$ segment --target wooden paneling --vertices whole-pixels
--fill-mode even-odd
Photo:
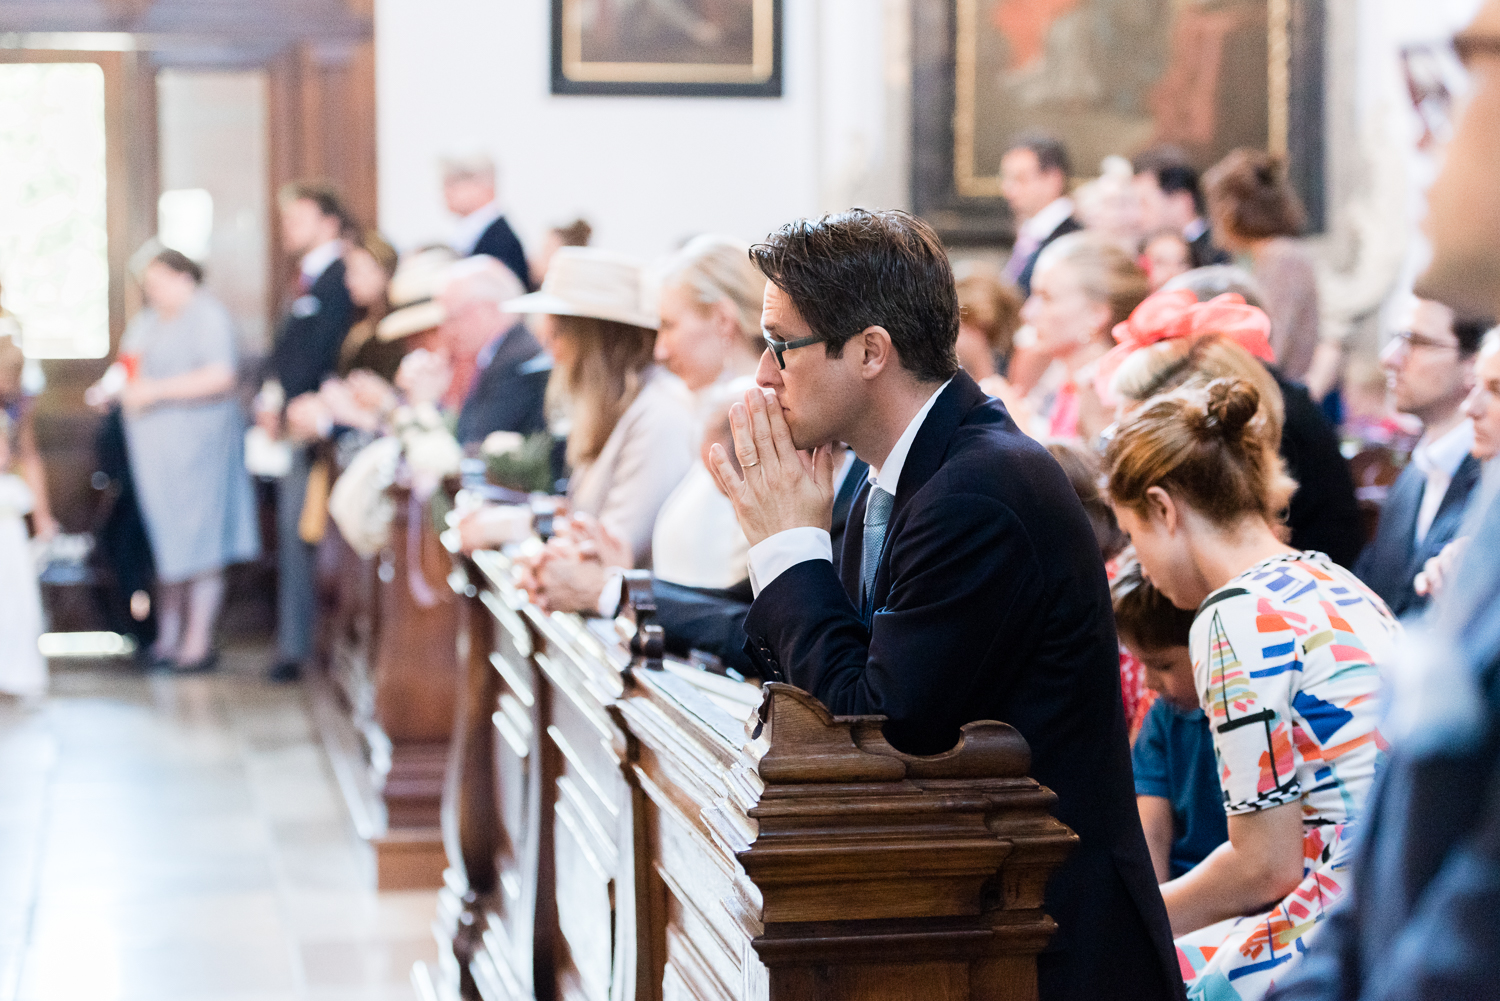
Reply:
[[[807,694],[784,684],[759,689],[660,660],[648,632],[634,661],[612,624],[541,612],[513,587],[509,563],[496,553],[461,561],[454,590],[469,596],[467,682],[447,791],[451,867],[439,912],[450,941],[441,976],[465,998],[613,1001],[944,998],[956,1001],[1020,1001],[1036,997],[1035,957],[1055,927],[1041,909],[1045,881],[1071,848],[1073,835],[1049,815],[1054,796],[1024,775],[1030,753],[1016,731],[999,723],[970,724],[953,752],[925,758],[906,756],[885,743],[878,718],[835,718]]]

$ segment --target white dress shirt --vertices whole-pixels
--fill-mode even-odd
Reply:
[[[311,287],[335,261],[342,256],[344,249],[343,240],[335,239],[315,248],[304,255],[299,264],[300,273],[307,286]]]
[[[1412,461],[1427,478],[1418,512],[1415,538],[1418,544],[1422,543],[1428,533],[1451,483],[1465,457],[1471,452],[1474,442],[1474,430],[1472,420],[1466,419],[1435,441],[1424,435],[1412,452]]]
[[[752,546],[749,551],[749,570],[753,591],[756,595],[782,573],[799,563],[814,559],[832,562],[832,546],[830,533],[823,528],[803,526],[782,531]],[[950,379],[937,388],[911,420],[880,468],[871,464],[868,477],[869,481],[895,496],[902,471],[914,439],[940,394],[951,383]]]
[[[1071,198],[1063,196],[1054,200],[1020,225],[1017,232],[1017,244],[1025,241],[1033,247],[1032,252],[1064,222],[1072,216],[1075,210],[1075,205]]]
[[[503,209],[498,200],[494,200],[484,206],[457,220],[451,232],[450,246],[462,257],[472,256],[477,243],[488,228],[503,215]]]

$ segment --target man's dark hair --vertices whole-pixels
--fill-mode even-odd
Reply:
[[[1206,202],[1202,189],[1200,173],[1191,165],[1185,152],[1178,147],[1166,145],[1149,148],[1137,156],[1131,165],[1137,175],[1149,173],[1154,177],[1161,191],[1168,195],[1187,191],[1192,197],[1195,209],[1200,216],[1206,213]]]
[[[195,284],[201,284],[204,278],[204,273],[202,267],[184,254],[174,249],[166,248],[159,252],[153,259],[154,263],[158,263],[177,273],[185,275],[191,278]]]
[[[1177,608],[1145,578],[1138,564],[1132,562],[1124,567],[1110,587],[1117,631],[1122,641],[1128,644],[1151,650],[1162,650],[1189,645],[1189,631],[1196,612]]]
[[[1035,131],[1029,131],[1021,134],[1015,138],[1006,150],[1006,154],[1023,149],[1030,150],[1036,157],[1040,171],[1044,173],[1055,171],[1060,172],[1066,181],[1072,177],[1071,161],[1067,148],[1060,139],[1048,133]]]
[[[279,201],[284,204],[295,201],[304,200],[312,202],[323,216],[338,219],[345,234],[354,234],[359,232],[361,228],[358,222],[347,208],[339,194],[331,185],[312,181],[294,181],[283,186],[279,193]]]
[[[1459,343],[1460,353],[1466,357],[1474,355],[1479,350],[1484,335],[1497,324],[1493,317],[1457,316],[1454,321],[1452,330]]]
[[[943,382],[959,369],[955,346],[960,321],[955,281],[945,249],[931,226],[903,211],[852,210],[789,223],[749,250],[751,259],[768,280],[784,292],[832,357],[839,357],[850,338],[875,325],[888,332],[902,366],[923,382]]]

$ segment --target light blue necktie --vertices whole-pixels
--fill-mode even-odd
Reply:
[[[882,551],[894,498],[892,494],[872,484],[865,512],[861,568],[862,600],[868,602],[872,599],[873,586]]]

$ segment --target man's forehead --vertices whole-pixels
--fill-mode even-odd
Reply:
[[[1446,306],[1433,300],[1413,299],[1409,305],[1408,320],[1409,326],[1414,330],[1428,336],[1444,338],[1453,336],[1453,325],[1454,313]]]

